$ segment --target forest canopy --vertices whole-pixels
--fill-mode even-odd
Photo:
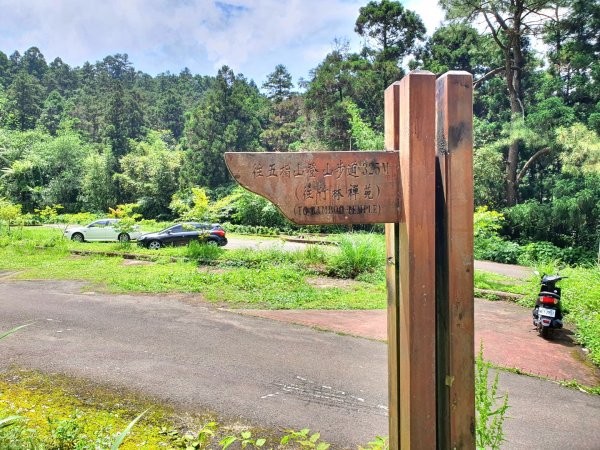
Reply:
[[[355,53],[344,39],[334,41],[331,50],[306,79],[295,84],[285,65],[277,65],[259,85],[224,65],[215,75],[195,74],[184,68],[177,74],[167,72],[152,76],[137,70],[126,54],[110,55],[99,61],[73,68],[58,58],[48,62],[38,47],[29,48],[22,54],[10,48],[0,52],[0,198],[30,212],[59,204],[65,212],[105,212],[119,204],[137,203],[144,218],[176,219],[181,203],[190,202],[201,187],[213,203],[232,193],[232,180],[222,160],[225,151],[375,150],[383,147],[383,89],[411,69],[425,69],[439,75],[449,70],[466,70],[474,75],[475,153],[475,206],[504,212],[504,235],[518,241],[547,241],[561,247],[593,248],[597,246],[600,225],[600,1],[596,0],[513,0],[440,0],[447,19],[429,36],[421,18],[397,1],[383,0],[367,2],[359,11],[354,30],[363,40],[363,47]]]

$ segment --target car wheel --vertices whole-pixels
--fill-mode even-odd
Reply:
[[[120,233],[118,237],[118,241],[123,243],[128,242],[131,240],[129,234],[125,233]]]
[[[84,238],[83,234],[79,233],[75,233],[71,236],[71,240],[77,242],[84,242]]]
[[[161,242],[157,240],[152,240],[154,241],[149,242],[148,247],[149,249],[156,250],[160,249],[162,247],[162,243]]]

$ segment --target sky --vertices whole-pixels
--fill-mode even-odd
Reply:
[[[285,64],[296,82],[300,77],[307,78],[311,69],[317,66],[331,50],[335,38],[349,39],[352,50],[358,51],[362,45],[361,39],[353,30],[360,6],[366,5],[367,0],[94,0],[0,0],[0,50],[8,55],[17,50],[22,53],[32,46],[38,47],[49,62],[58,57],[71,66],[79,66],[86,61],[95,62],[115,53],[127,53],[135,68],[152,75],[168,71],[178,73],[187,66],[193,74],[214,75],[224,63],[261,85],[277,64]],[[419,13],[430,35],[444,17],[436,0],[401,0],[405,7]]]

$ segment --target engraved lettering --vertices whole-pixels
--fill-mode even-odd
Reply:
[[[309,162],[307,165],[306,173],[307,173],[309,177],[314,178],[316,173],[318,170],[314,162]]]
[[[280,176],[286,178],[290,178],[291,171],[290,166],[289,164],[284,164],[286,165],[281,166],[280,171]]]
[[[346,166],[343,164],[341,160],[340,160],[335,170],[336,170],[336,178],[338,179],[344,174],[346,170]]]
[[[305,185],[303,195],[305,200],[311,198],[313,198],[312,187],[311,183],[309,183]]]
[[[294,170],[294,177],[298,177],[303,175],[304,173],[304,169],[302,168],[301,167],[300,163],[297,163],[297,168],[298,169]]]
[[[358,171],[358,162],[355,161],[348,166],[347,170],[348,176],[355,177],[355,178],[359,176]]]
[[[253,174],[255,178],[258,177],[263,177],[262,169],[262,165],[258,164],[255,164],[253,168]]]

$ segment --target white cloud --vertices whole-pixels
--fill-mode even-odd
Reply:
[[[421,17],[427,29],[429,35],[431,35],[440,24],[444,18],[444,11],[439,7],[438,0],[406,0],[402,2],[406,8],[415,12]]]
[[[110,0],[87,2],[76,0],[48,1],[44,0],[0,0],[0,29],[4,30],[0,38],[0,49],[8,53],[17,48],[21,51],[37,45],[49,59],[59,56],[68,63],[80,64],[87,60],[94,61],[115,52],[127,52],[137,67],[154,73],[169,69],[175,71],[187,66],[196,71],[212,72],[219,65],[228,64],[238,71],[259,66],[260,60],[278,61],[261,70],[261,77],[267,74],[277,62],[296,64],[308,55],[319,56],[315,49],[343,33],[351,35],[360,2],[339,0],[324,1],[316,0],[225,0],[221,2],[205,0]],[[317,61],[302,61],[307,64]]]
[[[187,66],[195,73],[213,74],[224,63],[260,83],[277,63],[285,64],[296,77],[306,76],[309,70],[317,65],[330,49],[334,37],[351,38],[356,50],[359,46],[359,39],[354,32],[354,25],[359,9],[367,1],[355,0],[103,0],[92,1],[70,0],[0,0],[0,50],[10,52],[38,46],[49,61],[59,56],[68,64],[79,65],[86,61],[93,62],[113,53],[128,53],[136,68],[152,73],[169,70],[175,73]],[[405,6],[418,12],[431,32],[442,16],[436,0],[407,0]]]

